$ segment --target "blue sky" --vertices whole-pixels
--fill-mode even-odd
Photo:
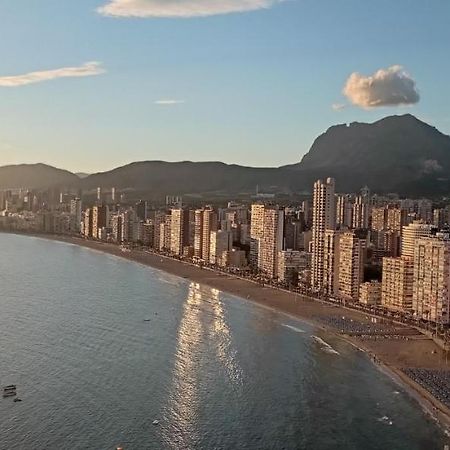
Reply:
[[[310,147],[314,138],[333,124],[356,121],[373,121],[387,115],[410,112],[450,135],[450,90],[448,83],[450,68],[450,2],[446,0],[376,0],[369,2],[358,0],[188,0],[193,6],[205,7],[211,15],[204,17],[115,17],[102,14],[96,9],[109,4],[112,0],[0,0],[0,165],[25,162],[44,162],[75,171],[101,171],[136,160],[214,160],[256,166],[276,166],[297,162]],[[350,75],[356,71],[363,77],[399,64],[421,99],[405,96],[407,105],[392,103],[391,85],[383,84],[364,105],[357,89],[368,89],[356,79],[347,98],[342,92]],[[161,10],[165,1],[175,7],[187,0],[132,0],[147,15],[171,15]],[[31,73],[67,68],[76,68],[63,77],[32,83],[16,77]],[[253,11],[214,15],[214,6],[231,5],[238,9],[243,5],[256,5]],[[85,64],[94,61],[102,64],[86,68]]]

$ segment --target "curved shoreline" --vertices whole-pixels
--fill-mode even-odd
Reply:
[[[442,426],[446,434],[450,436],[450,409],[435,398],[426,390],[402,372],[401,365],[395,363],[395,354],[395,349],[389,349],[389,342],[384,342],[383,355],[371,348],[370,341],[364,341],[355,336],[343,334],[317,320],[314,316],[332,314],[349,316],[357,319],[363,319],[366,314],[356,311],[352,311],[295,293],[280,290],[269,287],[232,275],[201,268],[191,263],[180,261],[161,255],[140,250],[133,250],[129,252],[123,252],[118,245],[95,241],[91,241],[76,237],[39,234],[17,233],[11,233],[23,236],[33,237],[75,245],[115,256],[145,265],[175,276],[203,284],[238,297],[243,300],[248,300],[260,306],[285,315],[292,318],[304,321],[344,340],[366,354],[377,368],[399,385],[415,400],[419,403],[422,409]],[[402,367],[421,367],[420,355],[416,355],[418,363]],[[409,345],[414,345],[414,341],[409,341]],[[436,343],[429,344],[438,348]],[[388,361],[392,357],[394,361]]]

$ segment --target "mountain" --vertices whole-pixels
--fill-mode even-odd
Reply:
[[[98,186],[105,187],[113,186],[122,189],[131,187],[141,191],[151,191],[155,193],[179,194],[194,193],[225,193],[254,192],[258,184],[262,190],[279,191],[287,190],[289,186],[284,177],[283,170],[276,168],[255,168],[236,165],[230,165],[220,162],[192,162],[188,161],[180,162],[144,161],[129,164],[110,171],[91,175],[81,181],[81,186],[85,189],[92,189]]]
[[[143,195],[188,194],[198,194],[202,193],[230,195],[241,193],[253,193],[258,185],[261,192],[280,192],[284,193],[310,191],[315,179],[331,176],[336,177],[337,189],[342,192],[355,192],[367,184],[373,192],[384,193],[395,192],[410,196],[450,195],[450,137],[407,113],[401,116],[390,116],[370,124],[357,122],[332,126],[315,140],[310,150],[299,163],[277,168],[257,168],[226,164],[219,162],[178,162],[150,161],[136,162],[102,173],[92,174],[83,178],[71,173],[40,164],[34,165],[8,166],[0,168],[0,188],[11,187],[43,187],[51,185],[73,186],[88,190],[98,187],[109,188],[113,186],[120,189],[132,189]]]
[[[435,128],[419,120],[410,114],[399,116],[390,116],[371,124],[357,122],[353,123],[333,126],[315,140],[310,150],[303,158],[300,163],[289,167],[297,172],[300,177],[309,183],[319,177],[332,176],[336,178],[339,191],[355,191],[360,186],[368,185],[375,192],[397,192],[407,195],[430,195],[450,193],[450,137],[441,133]]]
[[[39,188],[44,188],[56,186],[67,186],[76,184],[79,180],[77,176],[68,171],[60,169],[47,165],[38,163],[40,164],[25,164],[4,166],[0,167],[0,189],[17,188],[28,188],[32,189]]]

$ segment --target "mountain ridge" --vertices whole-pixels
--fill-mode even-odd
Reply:
[[[159,194],[179,194],[217,192],[233,194],[244,192],[253,192],[258,184],[261,191],[289,193],[310,190],[315,179],[330,176],[336,177],[339,191],[355,192],[366,183],[375,193],[397,192],[403,195],[441,195],[450,193],[450,141],[450,136],[409,114],[385,117],[372,123],[357,122],[333,125],[315,139],[309,151],[296,163],[279,167],[252,167],[213,161],[194,162],[190,161],[168,162],[161,160],[132,162],[105,172],[94,173],[82,178],[73,173],[42,164],[34,165],[36,171],[45,176],[45,180],[38,180],[39,173],[30,178],[31,165],[5,166],[0,168],[0,187],[5,187],[7,180],[14,180],[15,187],[27,179],[33,181],[33,187],[42,187],[46,184],[72,186],[87,190],[102,187],[129,188],[145,192],[149,191]],[[3,178],[8,170],[16,174]]]

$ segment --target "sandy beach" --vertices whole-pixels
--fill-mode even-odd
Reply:
[[[118,245],[88,240],[76,237],[38,235],[37,237],[65,242],[104,252],[149,266],[186,279],[209,286],[311,323],[346,340],[361,350],[367,353],[377,366],[396,381],[404,386],[414,399],[420,402],[421,406],[444,426],[448,430],[450,430],[450,409],[438,400],[425,389],[404,373],[405,369],[417,368],[436,369],[450,369],[450,364],[444,351],[432,340],[413,328],[385,322],[374,325],[367,314],[323,302],[301,295],[268,287],[235,276],[201,268],[195,265],[141,250],[123,251]],[[360,327],[374,329],[373,334],[357,332]],[[350,332],[355,328],[356,332]]]

